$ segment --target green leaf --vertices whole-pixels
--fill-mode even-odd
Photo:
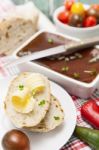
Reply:
[[[74,73],[73,76],[74,78],[79,79],[80,78],[80,74],[78,73]]]
[[[58,116],[54,116],[55,121],[56,120],[60,120],[60,117]]]
[[[19,89],[21,92],[24,88],[24,85],[19,85]]]
[[[63,72],[67,72],[69,69],[69,67],[67,66],[63,67],[62,70]]]
[[[44,106],[45,104],[45,100],[41,100],[43,101],[40,101],[39,106]]]
[[[49,38],[48,39],[48,43],[52,43],[51,44],[53,43],[53,39]]]

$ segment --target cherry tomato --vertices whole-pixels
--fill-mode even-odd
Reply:
[[[97,10],[91,7],[91,9],[90,7],[87,11],[87,16],[92,16],[96,17],[97,13]]]
[[[83,4],[79,2],[75,3],[74,3],[71,8],[71,13],[74,14],[84,15],[85,14],[85,10]]]
[[[2,145],[4,150],[30,150],[30,143],[28,138],[26,134],[18,130],[14,129],[10,131],[5,134],[2,140]]]
[[[83,23],[83,18],[84,20],[83,16],[77,14],[73,14],[71,15],[70,15],[68,23],[70,26],[78,27],[82,27]]]
[[[70,11],[71,8],[74,3],[74,0],[66,0],[64,4],[65,5],[65,9]]]
[[[70,12],[68,11],[64,11],[60,13],[59,12],[58,18],[61,22],[66,24],[67,23],[68,23],[69,16]]]
[[[99,10],[99,4],[94,4],[90,7],[95,9],[98,10]]]
[[[96,17],[97,21],[97,25],[99,22],[99,10],[91,7],[92,8],[88,9],[87,14],[87,16],[92,16]]]
[[[86,27],[91,27],[96,25],[97,24],[97,20],[94,16],[91,16],[87,17],[84,21],[83,26]]]

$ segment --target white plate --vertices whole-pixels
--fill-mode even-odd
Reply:
[[[29,136],[31,144],[31,150],[59,150],[69,139],[73,133],[76,123],[76,111],[75,106],[72,100],[72,99],[64,89],[55,83],[53,82],[51,82],[51,88],[52,94],[58,98],[59,99],[65,113],[65,119],[63,124],[59,127],[52,131],[48,133],[28,133],[27,131],[27,135]],[[11,78],[7,78],[5,79],[0,81],[0,98],[1,102],[0,107],[0,150],[3,150],[1,145],[1,141],[4,134],[8,131],[15,128],[12,124],[9,119],[5,114],[3,107],[3,102],[5,98],[6,93],[8,88],[8,86],[11,80]]]

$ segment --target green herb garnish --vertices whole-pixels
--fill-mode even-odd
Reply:
[[[56,120],[60,120],[60,117],[56,116],[54,116],[55,121]]]
[[[70,67],[66,66],[61,69],[63,72],[66,72],[70,69],[68,68]]]
[[[80,74],[78,73],[74,73],[73,76],[74,78],[79,79],[80,78]]]
[[[45,104],[45,100],[41,100],[43,101],[40,101],[39,106],[44,106]]]
[[[21,92],[24,88],[24,85],[19,85],[19,89]]]
[[[52,43],[51,44],[53,43],[53,39],[49,38],[48,39],[48,43]]]

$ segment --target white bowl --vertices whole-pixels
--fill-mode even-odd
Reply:
[[[50,78],[48,79],[50,79],[58,83],[64,87],[67,91],[73,95],[80,96],[78,97],[85,98],[89,98],[98,87],[99,83],[99,75],[97,75],[97,76],[91,83],[87,83],[76,80],[71,78],[67,76],[65,76],[46,67],[42,65],[42,66],[36,63],[32,62],[32,64],[30,61],[29,65],[30,63],[33,67],[33,71],[38,72],[44,74]],[[74,38],[70,38],[69,36],[65,36],[62,34],[54,32],[43,30],[41,31],[40,31],[34,35],[26,42],[13,53],[13,56],[17,57],[17,52],[19,51],[26,46],[33,40],[42,33],[44,32],[53,33],[60,36],[65,38],[69,38],[73,40],[74,40]],[[31,71],[30,68],[28,68],[28,70],[29,71]],[[75,39],[76,40],[77,42],[77,39]],[[26,69],[27,70],[27,66]]]
[[[94,37],[95,36],[99,36],[99,25],[93,26],[95,27],[81,28],[73,27],[66,24],[61,23],[58,19],[57,17],[59,13],[63,11],[64,10],[64,6],[60,7],[59,8],[55,10],[53,17],[54,22],[56,26],[57,30],[58,31],[69,36],[81,39]],[[86,10],[89,6],[87,5],[85,5]]]

